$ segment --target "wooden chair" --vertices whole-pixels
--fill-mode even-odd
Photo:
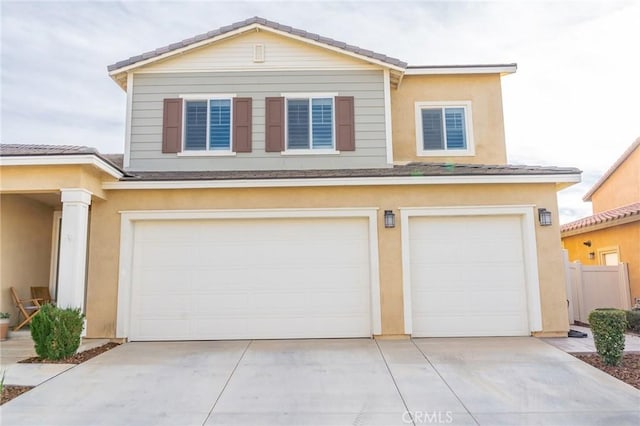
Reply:
[[[52,299],[50,294],[49,287],[41,286],[43,287],[33,286],[30,289],[32,298],[41,300],[41,305],[48,303],[55,305],[56,301]]]
[[[15,327],[14,326],[14,331],[17,331],[25,325],[30,324],[33,318],[39,311],[41,307],[40,300],[38,299],[20,299],[14,287],[10,288],[15,305],[19,312],[19,317],[21,314],[24,320]]]

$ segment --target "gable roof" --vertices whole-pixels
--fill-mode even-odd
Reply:
[[[595,230],[594,227],[598,229],[639,220],[640,220],[640,202],[628,205],[609,210],[565,224],[561,226],[561,233],[564,234],[570,233],[567,236]]]
[[[365,49],[289,26],[285,25],[256,16],[251,18],[228,25],[154,50],[119,61],[107,67],[109,73],[115,81],[122,86],[122,80],[126,81],[126,71],[162,59],[224,39],[242,33],[258,28],[327,48],[340,52],[402,72],[407,67],[407,63],[399,59]]]
[[[604,183],[631,155],[634,151],[640,147],[640,137],[638,137],[631,145],[616,161],[605,173],[583,197],[583,201],[587,202],[590,201],[593,195]]]

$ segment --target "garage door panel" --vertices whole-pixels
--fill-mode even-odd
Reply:
[[[414,336],[468,336],[529,335],[528,323],[523,240],[520,216],[462,216],[458,217],[414,217],[410,219],[409,233],[412,323]]]
[[[132,291],[131,340],[284,338],[307,337],[361,337],[371,335],[369,232],[368,218],[332,218],[328,219],[270,219],[171,221],[138,222],[135,227]],[[151,326],[155,320],[180,322],[180,326]]]
[[[482,326],[469,327],[469,319],[468,315],[425,316],[417,318],[418,322],[431,324],[428,331],[430,337],[462,337],[485,336],[514,336],[521,335],[521,330],[522,324],[520,320],[520,314],[518,313],[508,317],[496,318],[492,316],[481,316],[477,317],[477,321]]]

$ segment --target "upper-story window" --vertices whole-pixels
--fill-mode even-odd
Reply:
[[[474,155],[473,135],[471,125],[472,121],[471,114],[471,102],[467,101],[459,102],[416,102],[416,132],[417,154],[423,156],[465,156]]]
[[[284,94],[285,100],[286,136],[286,151],[299,152],[321,152],[335,151],[336,146],[335,139],[335,94]]]
[[[231,98],[214,98],[212,99],[185,99],[184,108],[184,151],[231,151],[232,129],[232,103]]]

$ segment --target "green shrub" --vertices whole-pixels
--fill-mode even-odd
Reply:
[[[631,309],[633,310],[626,311],[626,317],[628,325],[628,329],[636,333],[640,333],[640,309]]]
[[[62,309],[46,303],[34,317],[30,326],[32,337],[35,343],[35,351],[39,357],[47,359],[56,360],[69,357],[75,354],[80,344],[84,316],[79,309]]]
[[[598,353],[602,358],[605,364],[615,366],[619,364],[622,358],[625,342],[625,337],[624,333],[627,325],[626,315],[625,311],[617,309],[596,309],[589,314],[589,323],[594,336],[595,345]]]

